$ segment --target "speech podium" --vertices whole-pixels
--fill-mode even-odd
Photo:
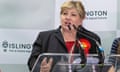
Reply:
[[[40,65],[42,60],[43,60],[46,56],[49,61],[49,58],[53,58],[53,62],[51,71],[49,72],[112,72],[110,71],[109,70],[112,65],[111,63],[107,62],[107,60],[105,60],[104,64],[98,64],[99,61],[98,56],[99,55],[91,54],[87,55],[86,58],[87,60],[85,64],[81,64],[82,59],[81,58],[80,54],[72,54],[58,53],[42,53],[44,54],[40,54],[37,59],[31,71],[32,72],[40,72]],[[111,71],[114,72],[116,71]]]

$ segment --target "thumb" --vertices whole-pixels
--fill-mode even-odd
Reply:
[[[50,58],[48,62],[49,65],[52,65],[53,61],[53,58]]]
[[[47,64],[47,58],[46,57],[42,60],[41,64],[42,66]]]

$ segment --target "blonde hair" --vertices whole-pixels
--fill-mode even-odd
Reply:
[[[61,7],[61,11],[60,14],[63,14],[63,11],[67,9],[74,8],[78,11],[80,18],[84,19],[85,17],[85,13],[86,15],[85,10],[83,4],[82,5],[81,1],[66,1],[68,2],[64,2]]]

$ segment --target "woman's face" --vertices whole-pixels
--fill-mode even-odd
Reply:
[[[83,19],[80,18],[79,14],[75,8],[70,8],[72,9],[65,9],[61,15],[60,18],[61,16],[61,25],[63,29],[68,30],[68,28],[69,30],[68,25],[72,26],[73,24],[77,27],[82,24]]]

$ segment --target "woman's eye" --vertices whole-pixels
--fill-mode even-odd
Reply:
[[[67,15],[67,13],[63,13],[63,15]]]
[[[76,16],[76,14],[72,14],[72,16]]]

